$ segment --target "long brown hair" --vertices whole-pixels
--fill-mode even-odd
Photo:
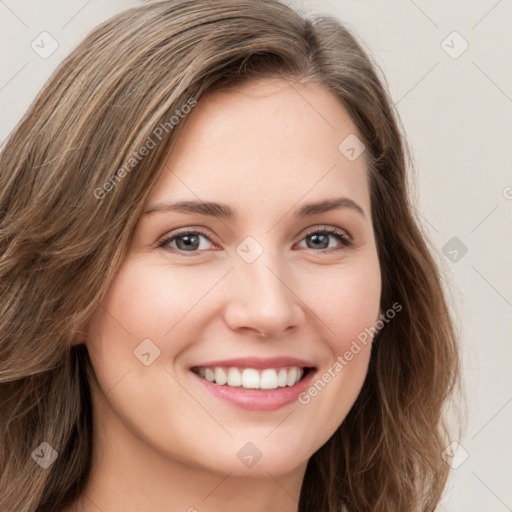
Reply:
[[[382,275],[381,310],[386,311],[397,301],[404,309],[375,337],[367,378],[354,406],[334,435],[310,458],[300,496],[299,512],[339,512],[344,503],[351,512],[395,512],[432,511],[441,498],[449,467],[440,455],[448,443],[444,406],[459,377],[459,363],[455,333],[437,266],[410,199],[407,170],[410,158],[394,107],[374,59],[340,21],[329,17],[306,17],[276,0],[173,0],[150,3],[124,11],[96,28],[55,71],[7,141],[0,158],[0,510],[57,512],[76,498],[85,486],[91,465],[92,407],[89,387],[90,361],[84,343],[78,343],[93,312],[97,309],[125,255],[134,228],[153,184],[158,178],[185,122],[169,123],[176,111],[214,89],[223,89],[261,77],[285,77],[315,81],[333,93],[348,110],[364,142],[369,164],[372,214]],[[45,441],[59,454],[46,470],[35,463],[31,453]],[[140,150],[162,125],[156,146],[142,156]]]

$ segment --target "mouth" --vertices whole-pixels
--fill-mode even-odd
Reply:
[[[287,365],[288,366],[260,368],[237,366],[194,366],[190,370],[202,379],[218,386],[233,388],[267,391],[281,388],[292,387],[304,380],[311,372],[315,371],[315,367],[311,366]]]
[[[189,367],[191,373],[204,390],[216,398],[238,408],[259,412],[272,411],[297,403],[299,395],[308,389],[317,372],[317,367],[310,361],[284,356],[267,358],[255,357],[246,357],[213,361],[199,364]]]

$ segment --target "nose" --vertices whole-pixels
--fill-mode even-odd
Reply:
[[[285,336],[295,330],[304,320],[304,304],[294,291],[293,279],[281,261],[271,255],[269,251],[264,251],[254,262],[248,263],[240,259],[235,261],[235,267],[224,284],[225,288],[226,304],[224,316],[226,324],[234,331],[250,333],[267,337],[280,337]]]
[[[294,290],[294,284],[290,274],[279,259],[271,255],[268,251],[264,251],[254,262],[248,263],[242,260],[235,260],[235,268],[229,273],[228,282],[224,283],[226,296],[225,322],[233,331],[246,332],[267,337],[281,337],[289,334],[302,324],[304,320],[304,304]]]

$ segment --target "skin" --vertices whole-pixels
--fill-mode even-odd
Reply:
[[[275,411],[247,411],[211,395],[188,369],[192,365],[214,360],[248,356],[293,356],[313,361],[320,377],[379,316],[381,277],[372,223],[367,171],[364,156],[350,162],[337,148],[341,141],[357,131],[344,106],[320,85],[264,79],[231,90],[206,94],[188,116],[182,134],[162,176],[151,192],[147,207],[163,201],[200,200],[227,203],[238,213],[237,221],[196,214],[162,211],[141,216],[128,253],[105,299],[90,324],[86,341],[95,373],[91,380],[94,408],[94,449],[91,477],[80,501],[71,510],[114,512],[184,512],[269,511],[296,512],[308,459],[326,442],[343,421],[359,393],[367,371],[371,344],[366,345],[306,406],[296,401]],[[343,208],[300,219],[293,215],[294,210],[307,202],[348,197],[363,209],[365,217],[352,208]],[[180,228],[199,228],[206,232],[193,256],[183,249],[183,237],[158,248],[158,242]],[[327,254],[308,237],[323,227],[339,228],[353,240],[353,247],[347,249],[331,234]],[[160,355],[147,367],[134,356],[134,350],[147,337],[160,349]],[[264,252],[249,265],[235,250],[248,235],[255,239]],[[255,465],[248,469],[235,454],[249,441],[263,454]]]

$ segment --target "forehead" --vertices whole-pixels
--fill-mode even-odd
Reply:
[[[347,111],[336,97],[317,83],[302,84],[274,79],[266,79],[242,85],[233,90],[211,92],[204,96],[190,113],[162,176],[153,189],[149,201],[174,199],[217,200],[233,204],[239,209],[256,207],[260,209],[278,202],[283,206],[296,203],[303,197],[308,200],[319,198],[346,196],[369,207],[366,163],[363,155],[351,162],[339,149],[340,142],[358,133]]]

